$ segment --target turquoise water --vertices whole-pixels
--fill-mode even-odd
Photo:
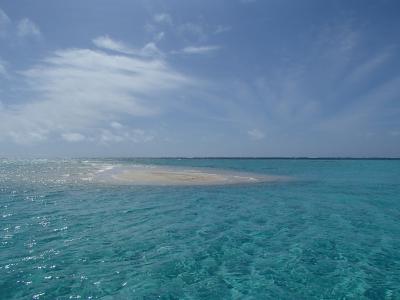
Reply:
[[[0,160],[0,299],[400,299],[400,160],[312,160],[168,159],[104,160]],[[99,183],[92,176],[110,165],[129,165],[144,164],[211,168],[289,176],[293,179],[285,182],[248,184],[224,186],[140,186]]]

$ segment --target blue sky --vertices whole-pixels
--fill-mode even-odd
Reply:
[[[396,1],[330,1],[240,0],[218,1],[107,1],[103,0],[69,1],[12,1],[0,0],[0,156],[396,156],[400,156],[400,3]]]

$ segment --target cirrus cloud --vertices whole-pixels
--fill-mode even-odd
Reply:
[[[6,34],[8,25],[11,23],[11,20],[5,12],[0,8],[0,37],[5,36]]]
[[[34,66],[19,73],[21,81],[25,82],[30,95],[36,95],[20,104],[10,104],[4,103],[0,108],[0,139],[10,139],[18,143],[26,143],[39,142],[45,140],[52,135],[59,135],[66,141],[79,141],[90,134],[98,136],[97,140],[111,136],[104,133],[104,123],[109,124],[124,117],[151,116],[160,113],[164,101],[168,99],[169,91],[176,91],[193,82],[190,78],[177,72],[162,59],[153,59],[111,54],[96,50],[86,49],[64,49],[53,53]],[[143,132],[136,129],[125,134],[131,141],[148,140]]]
[[[172,24],[172,18],[169,14],[165,13],[162,13],[154,15],[154,18],[153,18],[156,23],[162,23],[170,25]]]
[[[138,49],[131,47],[127,45],[123,42],[115,40],[106,35],[104,36],[100,36],[92,40],[95,46],[103,49],[110,50],[121,53],[126,54],[139,56],[144,57],[162,57],[163,53],[159,50],[155,43],[151,42],[146,44],[143,48]]]
[[[216,51],[220,49],[220,46],[213,45],[210,45],[206,46],[189,46],[184,48],[179,52],[186,54],[207,54]]]
[[[24,18],[18,22],[17,29],[17,33],[19,37],[32,37],[37,38],[41,37],[41,32],[38,26],[31,20],[27,18]]]
[[[249,137],[255,140],[261,140],[265,138],[265,134],[261,131],[258,129],[253,129],[251,130],[250,130],[246,133],[250,136]]]

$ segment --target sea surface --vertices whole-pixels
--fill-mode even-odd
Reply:
[[[14,160],[0,159],[0,299],[294,299],[400,299],[400,160],[246,159],[118,159]],[[116,166],[120,168],[137,165],[190,167],[291,177],[288,181],[245,184],[197,186],[144,186],[106,182],[103,177]]]

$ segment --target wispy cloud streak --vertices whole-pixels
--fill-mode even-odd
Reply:
[[[68,49],[56,52],[43,60],[40,64],[20,73],[27,83],[30,90],[35,97],[21,104],[4,106],[0,109],[0,139],[10,138],[19,143],[29,143],[45,140],[52,135],[60,135],[64,140],[75,141],[81,140],[80,135],[70,134],[77,132],[85,136],[85,131],[90,131],[100,135],[105,123],[118,119],[124,116],[150,116],[160,112],[160,101],[158,96],[162,93],[166,98],[169,90],[177,90],[190,83],[191,79],[177,72],[160,59],[149,60],[121,55],[113,55],[98,51],[86,49]]]
[[[214,45],[210,45],[208,46],[189,46],[184,48],[179,52],[186,54],[205,54],[217,51],[218,50],[222,47]]]

